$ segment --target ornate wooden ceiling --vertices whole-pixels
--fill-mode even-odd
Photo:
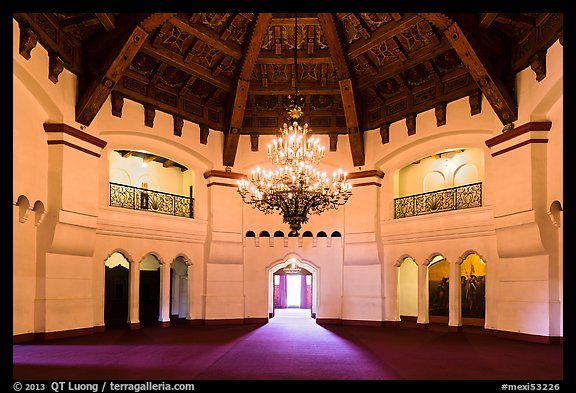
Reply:
[[[330,150],[336,150],[338,134],[348,134],[354,166],[364,165],[363,131],[380,128],[383,143],[388,143],[389,124],[405,119],[409,134],[416,133],[416,114],[435,109],[438,127],[446,123],[446,104],[468,96],[471,114],[480,113],[483,95],[505,126],[517,119],[517,103],[514,88],[514,75],[530,65],[539,81],[546,76],[546,49],[558,39],[562,40],[563,15],[558,13],[473,14],[411,13],[318,13],[298,14],[297,35],[293,13],[168,13],[146,14],[86,13],[68,14],[48,13],[14,14],[20,28],[20,54],[28,59],[38,41],[49,53],[49,77],[55,84],[64,67],[78,75],[79,88],[75,120],[88,126],[110,96],[112,104],[112,114],[121,117],[124,99],[143,104],[144,125],[152,127],[156,110],[173,115],[175,135],[181,135],[184,120],[200,124],[200,142],[206,144],[209,130],[224,132],[223,165],[233,167],[240,134],[251,134],[252,150],[258,150],[258,135],[276,134],[286,119],[286,95],[293,93],[296,74],[298,89],[305,98],[304,117],[316,134],[330,134]],[[297,74],[294,68],[294,44],[297,48]]]

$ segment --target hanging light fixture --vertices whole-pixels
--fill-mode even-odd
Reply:
[[[251,180],[243,179],[238,182],[238,191],[244,202],[268,215],[277,209],[283,216],[283,222],[289,224],[292,236],[298,236],[301,226],[307,222],[309,214],[318,214],[345,204],[351,195],[351,186],[347,179],[347,173],[341,170],[334,172],[331,178],[324,172],[319,171],[316,167],[324,155],[324,147],[320,145],[318,138],[310,137],[311,129],[303,120],[304,98],[300,95],[297,85],[298,74],[297,65],[297,15],[296,13],[294,32],[294,94],[288,96],[287,121],[280,130],[281,135],[273,140],[272,144],[268,146],[268,157],[271,163],[280,167],[275,170],[264,170],[257,168],[251,172]]]
[[[300,273],[302,269],[300,268],[296,262],[292,262],[288,264],[282,269],[286,274],[298,274]]]

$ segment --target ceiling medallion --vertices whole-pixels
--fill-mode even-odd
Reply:
[[[324,147],[320,145],[319,140],[310,136],[311,130],[303,120],[304,98],[299,94],[297,86],[297,48],[295,44],[294,51],[295,93],[288,96],[289,104],[287,108],[288,118],[280,131],[281,135],[273,140],[273,144],[268,146],[268,157],[272,164],[279,166],[276,170],[262,170],[258,168],[252,171],[250,180],[244,179],[238,181],[238,190],[243,202],[269,215],[277,209],[283,216],[283,222],[289,224],[292,236],[298,236],[301,226],[307,222],[310,214],[319,214],[330,209],[335,209],[345,204],[351,195],[351,185],[347,179],[347,173],[340,169],[333,173],[331,180],[325,172],[320,172],[316,167],[324,155]],[[295,20],[295,33],[297,30],[297,14]]]

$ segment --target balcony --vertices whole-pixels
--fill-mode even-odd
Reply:
[[[110,206],[120,207],[137,210],[141,210],[183,217],[194,218],[194,198],[141,188],[110,182],[109,184]]]
[[[478,207],[482,206],[482,183],[478,182],[462,186],[444,189],[436,191],[412,195],[394,199],[394,219],[447,211]]]

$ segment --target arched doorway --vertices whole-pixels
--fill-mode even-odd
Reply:
[[[148,253],[140,263],[140,276],[139,299],[139,319],[140,323],[155,323],[159,321],[160,301],[160,261],[153,255]]]
[[[295,257],[291,257],[270,267],[268,271],[270,280],[269,293],[269,317],[272,318],[277,310],[301,310],[309,315],[314,319],[316,315],[316,290],[317,270],[314,266]]]
[[[124,326],[128,323],[129,300],[129,270],[130,266],[128,261],[123,254],[119,252],[115,252],[105,261],[105,291],[104,314],[104,323],[106,327],[117,326]]]

